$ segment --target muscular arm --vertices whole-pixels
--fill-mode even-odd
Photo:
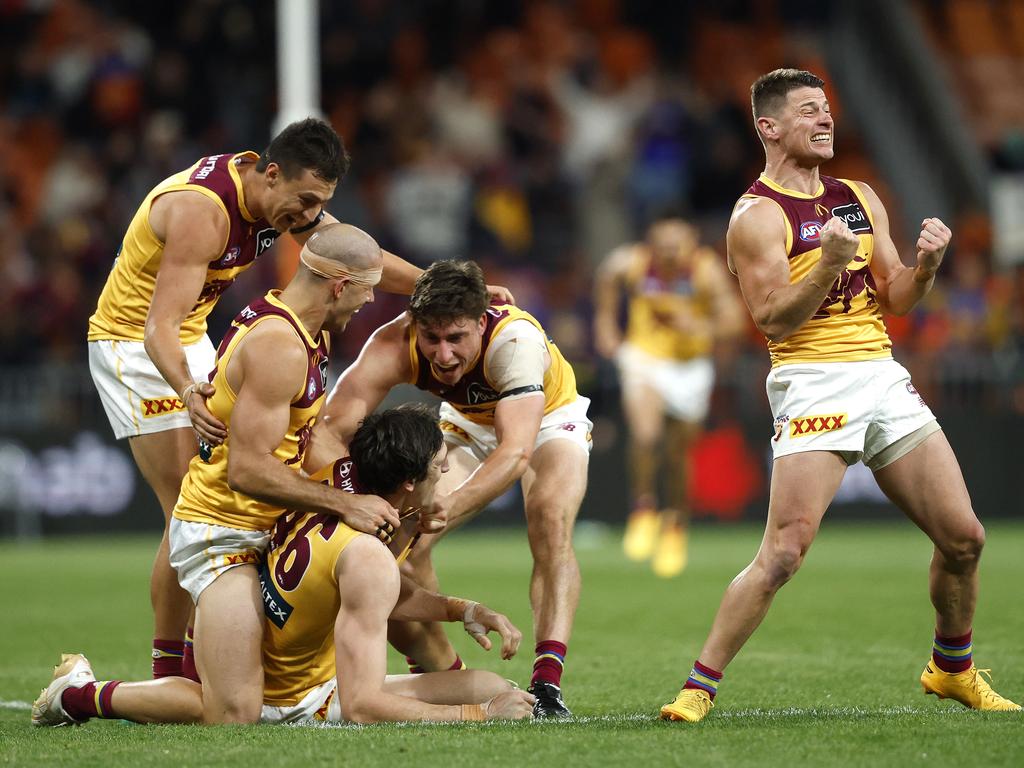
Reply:
[[[366,537],[359,537],[349,544],[338,559],[335,571],[339,586],[340,605],[335,625],[335,646],[339,701],[343,717],[350,722],[367,723],[386,721],[455,721],[461,719],[461,707],[457,705],[435,705],[405,696],[386,693],[384,683],[387,672],[387,621],[398,599],[400,586],[398,568],[391,553],[377,541]]]
[[[453,622],[466,622],[467,610],[474,605],[469,622],[465,624],[466,631],[486,650],[490,650],[492,645],[486,633],[490,631],[497,631],[502,639],[501,657],[506,660],[514,657],[523,635],[506,617],[479,603],[459,598],[442,595],[425,589],[406,574],[402,573],[399,599],[389,618],[396,621]]]
[[[713,336],[718,340],[730,339],[741,334],[744,326],[742,307],[736,295],[732,280],[719,260],[716,258],[707,262],[703,277],[706,290],[710,299],[712,330]]]
[[[785,340],[808,321],[818,309],[842,270],[851,259],[831,249],[826,254],[825,233],[823,228],[822,259],[800,280],[791,284],[789,265],[785,248],[786,230],[782,214],[774,203],[763,198],[749,199],[740,199],[733,212],[727,236],[729,258],[738,276],[742,294],[754,321],[761,332],[773,342]]]
[[[205,281],[208,264],[222,253],[228,234],[228,220],[222,210],[206,196],[196,192],[179,191],[166,194],[155,201],[150,214],[150,223],[155,233],[165,244],[144,331],[144,344],[147,354],[170,386],[180,395],[193,380],[180,339],[181,326],[199,299]],[[203,438],[219,443],[225,435],[224,425],[209,413],[200,398],[185,397],[195,425]]]
[[[501,400],[496,407],[494,427],[499,445],[447,499],[449,519],[481,508],[504,492],[525,473],[532,455],[544,410],[545,399],[542,393],[511,400]]]
[[[228,380],[237,395],[231,419],[232,432],[227,468],[228,482],[232,490],[279,507],[340,515],[349,525],[365,532],[386,521],[398,526],[397,513],[383,500],[374,496],[353,495],[309,479],[286,466],[274,453],[288,431],[291,402],[304,385],[307,366],[306,350],[294,330],[284,322],[269,319],[253,329],[237,347],[228,369]],[[268,360],[274,360],[273,366],[266,365]]]
[[[626,276],[631,263],[633,251],[632,246],[623,246],[612,251],[598,269],[595,276],[594,295],[594,306],[595,312],[593,328],[595,346],[598,353],[605,358],[613,357],[621,343],[621,331],[618,320],[619,301]]]
[[[938,219],[925,219],[922,223],[922,230],[917,243],[918,263],[914,268],[904,265],[891,238],[887,213],[876,193],[862,181],[859,185],[873,213],[874,249],[870,269],[877,285],[877,300],[883,312],[898,315],[906,315],[932,289],[935,275],[943,257],[951,235],[950,230]]]

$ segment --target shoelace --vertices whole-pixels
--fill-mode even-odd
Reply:
[[[991,669],[981,669],[975,667],[972,679],[972,685],[981,696],[993,701],[1003,700],[1004,697],[995,692],[991,686],[992,679]]]

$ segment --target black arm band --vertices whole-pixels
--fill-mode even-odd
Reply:
[[[324,218],[325,212],[322,208],[315,218],[307,224],[300,227],[290,229],[288,233],[295,234],[299,234],[304,233],[316,227]]]
[[[501,399],[512,396],[516,396],[536,392],[543,392],[543,384],[534,384],[515,388],[501,393],[498,398]]]

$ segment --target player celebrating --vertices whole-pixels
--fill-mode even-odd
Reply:
[[[977,569],[985,532],[975,515],[956,458],[929,408],[912,386],[908,372],[893,359],[881,312],[906,314],[929,292],[952,234],[939,219],[925,218],[917,244],[916,267],[904,267],[890,237],[887,215],[877,195],[866,184],[820,176],[819,166],[833,157],[833,122],[821,79],[807,72],[782,68],[761,77],[752,86],[753,115],[766,155],[766,170],[735,206],[728,232],[729,259],[756,325],[766,335],[773,366],[765,385],[775,421],[774,463],[766,533],[754,561],[730,583],[700,655],[677,699],[661,708],[662,718],[698,722],[710,711],[723,671],[763,619],[777,590],[797,572],[849,464],[862,460],[872,470],[881,489],[935,544],[928,585],[937,620],[932,655],[920,678],[925,691],[982,710],[1020,710],[1019,706],[995,693],[972,662],[972,623],[978,587]]]
[[[562,669],[579,595],[580,575],[572,544],[572,527],[586,489],[591,424],[586,414],[589,399],[577,395],[573,370],[531,315],[509,305],[490,306],[481,271],[475,263],[446,261],[433,263],[417,280],[408,311],[374,332],[354,364],[342,374],[324,409],[324,423],[313,441],[345,440],[396,384],[411,383],[442,398],[441,417],[452,469],[445,484],[446,495],[440,495],[427,510],[448,520],[448,529],[460,526],[521,478],[528,535],[534,562],[530,588],[536,644],[536,659],[530,690],[537,696],[536,717],[571,717],[560,693]],[[459,662],[440,626],[394,627],[391,642],[409,653],[423,669],[445,669]],[[408,560],[419,584],[437,589],[429,554],[438,537],[428,535]]]
[[[386,633],[389,614],[402,619],[461,621],[483,647],[490,648],[487,631],[499,632],[503,659],[514,655],[522,635],[506,618],[479,604],[426,592],[407,579],[401,581],[394,556],[375,538],[350,529],[331,515],[291,512],[279,519],[261,576],[267,630],[263,643],[265,686],[262,722],[372,722],[406,720],[464,720],[530,717],[532,698],[492,672],[479,670],[386,676]],[[398,509],[416,509],[431,502],[441,475],[447,470],[447,451],[436,420],[422,407],[404,407],[368,417],[353,437],[350,458],[338,459],[315,476],[345,491],[380,494]],[[202,718],[202,687],[189,679],[171,678],[135,683],[96,681],[88,661],[80,654],[67,654],[33,708],[32,723],[38,726],[76,724],[93,717],[123,718],[140,722],[196,722]]]
[[[742,314],[723,264],[712,250],[700,245],[697,229],[675,214],[664,214],[651,222],[645,242],[624,245],[612,252],[598,270],[595,286],[595,344],[600,355],[618,361],[624,413],[630,436],[629,452],[632,504],[623,545],[626,556],[639,562],[652,556],[653,571],[662,578],[678,575],[686,566],[689,513],[687,486],[690,475],[688,453],[707,415],[715,375],[711,354],[714,343],[735,336],[742,328]],[[670,506],[659,514],[657,499],[658,470],[663,458]],[[619,305],[624,293],[628,299],[628,318],[625,341],[618,323]],[[666,451],[660,448],[664,436]]]

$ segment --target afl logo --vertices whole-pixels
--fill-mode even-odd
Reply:
[[[809,241],[818,241],[820,238],[820,233],[822,226],[820,222],[814,221],[809,222],[801,222],[799,229],[799,233],[800,239],[806,242]]]

